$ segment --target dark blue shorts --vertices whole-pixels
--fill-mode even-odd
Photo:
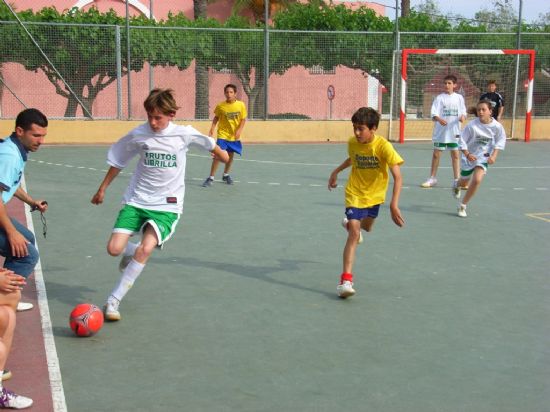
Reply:
[[[216,144],[223,150],[229,152],[227,153],[233,152],[238,153],[240,156],[242,153],[242,144],[240,140],[233,141],[229,141],[224,139],[218,138]]]
[[[351,207],[347,208],[345,213],[348,220],[361,220],[368,217],[373,218],[377,218],[379,212],[380,204],[367,208],[357,208]]]

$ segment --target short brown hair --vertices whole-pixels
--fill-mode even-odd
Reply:
[[[448,75],[444,77],[444,81],[448,81],[449,80],[453,82],[455,84],[457,84],[457,77],[455,75],[451,74]]]
[[[237,93],[237,86],[234,84],[226,84],[224,88],[224,93],[228,88],[232,88],[235,93]]]
[[[374,128],[378,128],[380,118],[380,114],[374,109],[370,107],[361,107],[354,113],[351,120],[353,124],[365,125],[371,130]]]
[[[144,107],[148,114],[156,109],[162,113],[166,115],[174,114],[179,108],[176,103],[174,96],[174,93],[172,89],[166,89],[156,88],[151,90],[148,96],[144,102]]]

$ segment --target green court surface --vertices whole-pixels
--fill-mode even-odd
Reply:
[[[429,143],[395,145],[406,161],[403,167],[404,183],[400,205],[407,226],[400,229],[392,223],[387,205],[359,247],[355,267],[356,296],[343,301],[335,296],[346,233],[339,224],[344,213],[342,186],[330,193],[325,186],[331,170],[346,158],[345,144],[297,145],[249,145],[234,166],[235,186],[218,182],[206,189],[200,186],[211,165],[207,154],[193,150],[188,158],[186,204],[176,233],[163,250],[156,252],[121,306],[122,321],[108,324],[93,338],[75,338],[68,327],[68,315],[75,303],[90,302],[101,306],[118,278],[118,259],[107,255],[105,248],[131,169],[118,177],[109,189],[103,206],[89,203],[104,175],[107,147],[43,147],[27,164],[26,179],[29,193],[49,201],[47,240],[41,237],[38,215],[34,218],[67,409],[76,412],[99,411],[283,412],[332,411],[421,412],[521,412],[549,411],[550,399],[550,253],[550,142],[509,142],[468,208],[469,218],[456,217],[456,201],[450,194],[451,173],[449,155],[442,156],[438,187],[424,190],[418,186],[428,176],[431,151]]]

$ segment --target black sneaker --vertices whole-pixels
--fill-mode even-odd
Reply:
[[[233,184],[233,180],[230,175],[226,175],[222,177],[222,179],[226,184],[231,185]]]
[[[213,178],[209,177],[203,182],[202,187],[208,187],[212,186],[212,184],[214,180]]]

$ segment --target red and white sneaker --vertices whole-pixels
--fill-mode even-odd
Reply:
[[[337,293],[340,298],[345,298],[353,296],[356,292],[353,287],[353,282],[349,281],[343,281],[342,283],[337,286]]]

